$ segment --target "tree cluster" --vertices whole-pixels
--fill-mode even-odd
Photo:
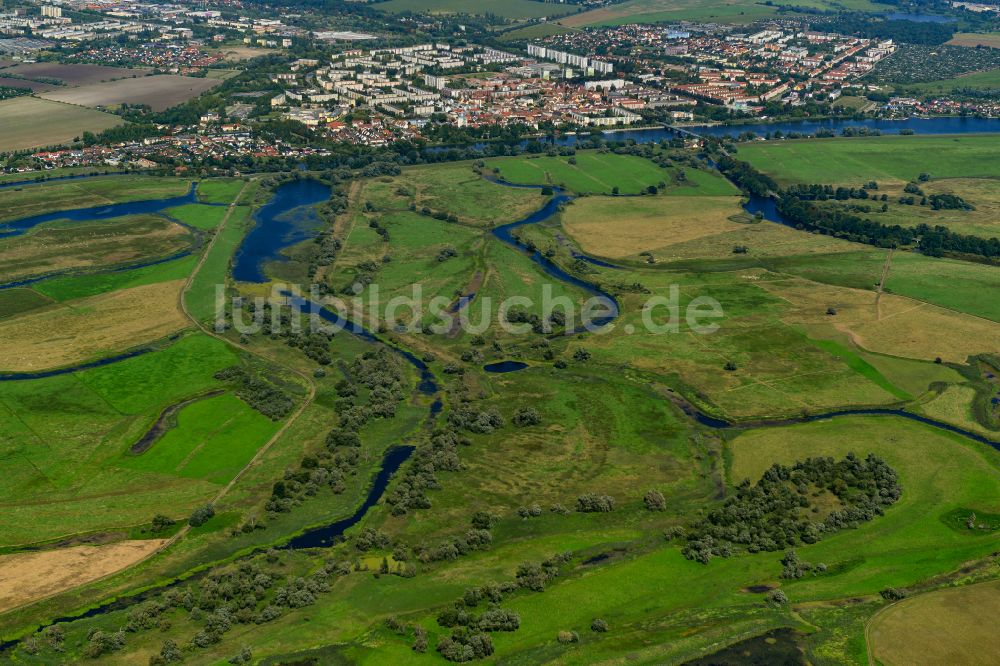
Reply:
[[[863,460],[849,453],[843,460],[835,461],[831,458],[808,458],[789,467],[775,463],[754,486],[745,480],[722,506],[714,509],[688,532],[684,555],[689,559],[707,563],[713,556],[729,557],[740,548],[749,552],[774,551],[801,543],[814,543],[827,534],[853,527],[883,514],[885,508],[897,501],[902,492],[895,471],[879,458],[871,454]],[[820,519],[814,498],[832,495],[839,507]]]

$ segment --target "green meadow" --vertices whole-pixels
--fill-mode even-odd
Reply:
[[[622,194],[636,194],[650,186],[656,186],[669,179],[668,173],[648,160],[634,156],[586,151],[571,157],[524,157],[491,159],[486,161],[487,169],[498,169],[497,175],[507,181],[519,184],[540,185],[548,184],[563,187],[576,193],[597,193],[610,194],[616,186]]]
[[[177,424],[143,453],[138,455],[126,453],[121,463],[123,467],[146,472],[225,483],[249,462],[262,442],[266,441],[277,428],[276,424],[251,408],[230,393],[197,401],[185,407],[176,416]]]
[[[777,180],[779,184],[802,183],[843,184],[857,187],[868,181],[904,183],[916,179],[920,173],[929,173],[932,178],[1000,178],[1000,165],[994,157],[1000,148],[1000,135],[982,135],[928,136],[914,135],[910,136],[894,136],[757,142],[740,146],[737,157],[750,163]]]

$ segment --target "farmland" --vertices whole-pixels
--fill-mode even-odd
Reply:
[[[121,124],[122,120],[116,116],[91,109],[30,97],[21,97],[0,101],[0,114],[4,119],[4,132],[0,140],[0,150],[9,151],[42,147],[70,142],[84,131],[98,132]]]
[[[996,266],[867,245],[756,219],[742,209],[740,192],[692,150],[656,145],[459,161],[334,179],[324,172],[207,178],[197,183],[194,198],[148,218],[93,221],[103,234],[130,223],[151,257],[158,230],[176,227],[200,239],[188,257],[109,273],[93,265],[0,294],[0,357],[22,369],[67,366],[142,346],[150,351],[124,360],[42,378],[0,381],[1,456],[4,463],[0,566],[49,571],[65,560],[74,571],[1,592],[0,635],[22,640],[1,656],[26,663],[81,660],[96,653],[102,664],[146,663],[175,646],[187,664],[227,663],[248,646],[256,663],[440,663],[473,633],[492,661],[515,663],[684,663],[755,642],[764,664],[790,653],[809,663],[864,663],[868,647],[886,664],[910,629],[959,604],[935,597],[953,583],[995,579],[1000,456],[969,433],[1000,441],[988,416],[1000,332]],[[950,138],[899,137],[899,158],[873,138],[741,145],[738,153],[783,180],[900,186],[929,169],[928,187],[952,187],[978,204],[965,228],[990,229],[993,139],[951,150]],[[310,211],[292,200],[285,211],[318,235],[269,240],[289,261],[264,263],[265,279],[318,286],[314,294],[380,307],[419,288],[454,310],[462,294],[471,326],[434,330],[429,311],[351,312],[368,332],[313,332],[279,300],[256,302],[271,286],[233,280],[234,254],[252,225],[283,218],[255,214],[261,204],[318,177],[338,196]],[[189,181],[129,176],[4,190],[16,217],[84,205],[186,193]],[[728,519],[724,508],[754,496],[744,478],[795,506],[751,526],[739,522],[707,547],[701,534]],[[618,317],[590,332],[542,307],[548,298],[573,315],[595,293],[614,298]],[[850,472],[821,482],[767,469],[817,456],[840,460]],[[838,512],[858,501],[871,453],[887,471],[863,515]],[[964,630],[962,614],[928,632],[939,642],[988,639]],[[67,228],[56,220],[6,242],[26,254],[44,246],[32,238]],[[35,627],[113,598],[122,603],[43,631]],[[219,293],[234,316],[212,327]],[[953,424],[965,434],[910,418],[916,413]],[[563,186],[573,198],[557,206],[547,186]],[[502,324],[497,306],[512,296],[520,299]],[[548,207],[528,225],[500,228]],[[127,625],[121,644],[101,643]],[[971,512],[987,527],[963,528]],[[802,570],[787,573],[790,548]],[[507,373],[484,365],[518,361]],[[67,243],[63,261],[83,254]],[[892,589],[912,597],[891,605]],[[151,585],[140,601],[126,595]]]
[[[184,102],[218,85],[219,81],[215,79],[190,77],[163,74],[159,75],[120,79],[112,81],[44,92],[40,96],[46,99],[69,104],[88,107],[109,107],[125,104],[147,104],[155,111],[161,111]]]
[[[50,62],[34,63],[18,64],[2,70],[2,74],[11,74],[28,79],[42,78],[60,80],[65,86],[82,86],[145,75],[150,70],[113,67],[91,64],[65,64]]]

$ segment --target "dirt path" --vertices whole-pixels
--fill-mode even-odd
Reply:
[[[890,269],[894,250],[890,248],[887,255],[883,268],[880,280],[876,290],[876,299],[875,303],[876,307],[876,321],[882,320],[880,304],[881,297]]]

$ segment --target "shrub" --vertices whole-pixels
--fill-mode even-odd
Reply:
[[[666,509],[666,501],[662,493],[657,490],[653,489],[645,493],[643,500],[647,508],[651,511],[662,511]]]
[[[610,512],[614,510],[615,501],[613,497],[606,495],[600,495],[590,493],[577,497],[577,505],[576,510],[579,512]]]
[[[195,509],[192,513],[189,519],[189,524],[193,527],[198,527],[209,521],[215,514],[214,506],[211,504],[207,504]]]
[[[575,631],[563,630],[557,633],[557,638],[558,642],[562,644],[569,644],[579,642],[579,636]]]

